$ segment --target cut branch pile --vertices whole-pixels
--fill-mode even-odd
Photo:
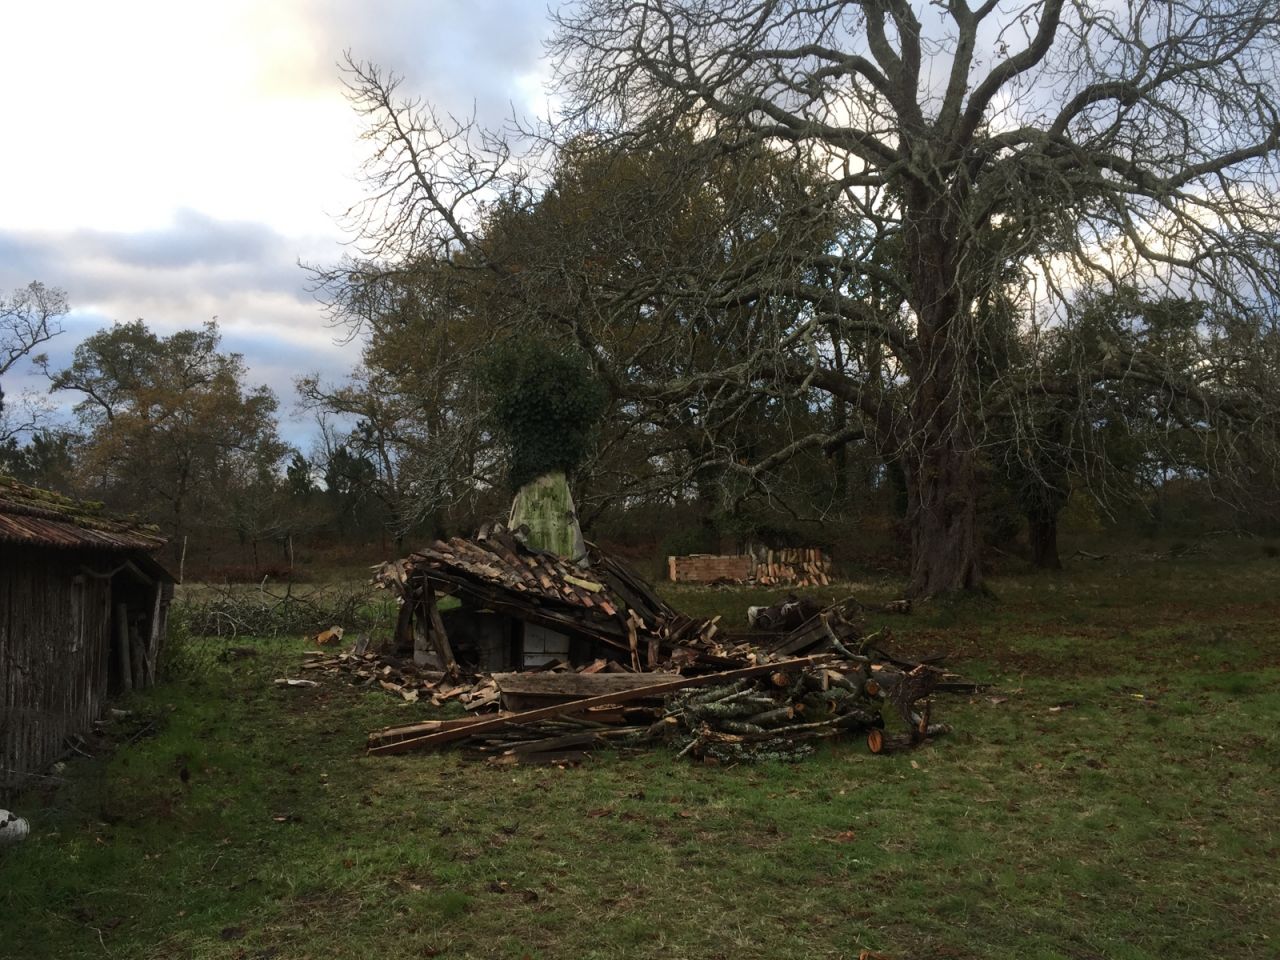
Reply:
[[[774,671],[765,679],[738,681],[704,690],[683,691],[670,699],[662,720],[653,728],[656,735],[679,748],[679,755],[724,762],[799,759],[813,752],[815,740],[884,728],[882,709],[883,687],[870,680],[867,669],[842,665],[820,666],[794,673],[783,670]]]
[[[343,624],[347,629],[371,631],[381,628],[393,613],[385,604],[370,603],[375,598],[368,587],[356,589],[333,587],[296,588],[291,582],[281,589],[269,587],[265,581],[259,586],[209,586],[186,594],[171,608],[171,631],[180,631],[192,636],[237,638],[248,637],[274,639],[301,634],[313,635],[335,624]]]

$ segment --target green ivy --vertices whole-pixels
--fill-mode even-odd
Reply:
[[[495,428],[510,449],[510,478],[514,489],[554,469],[570,474],[584,458],[594,429],[608,404],[605,388],[591,370],[586,356],[579,351],[539,340],[510,340],[493,347],[482,366],[481,377],[493,397],[492,415]]]

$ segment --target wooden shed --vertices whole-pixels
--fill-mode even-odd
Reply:
[[[0,477],[0,795],[20,786],[67,752],[75,737],[86,732],[101,715],[110,695],[153,684],[174,580],[152,554],[166,542],[155,529],[135,521],[107,516],[100,505],[77,501]]]

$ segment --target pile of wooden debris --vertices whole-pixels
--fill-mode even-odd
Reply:
[[[307,667],[346,672],[359,682],[440,704],[456,699],[475,717],[428,721],[374,731],[368,738],[369,753],[380,755],[457,746],[500,763],[562,763],[579,761],[596,747],[667,745],[680,755],[718,763],[768,759],[797,759],[812,752],[816,740],[862,735],[874,753],[914,746],[951,729],[933,721],[930,696],[939,691],[971,692],[977,688],[931,663],[904,660],[885,651],[879,635],[864,637],[861,622],[847,615],[849,603],[827,608],[766,645],[702,643],[676,651],[654,672],[633,672],[604,660],[573,671],[567,665],[535,672],[501,673],[461,683],[455,676],[381,661],[366,653],[314,659]]]
[[[350,651],[334,654],[319,651],[309,652],[300,669],[307,672],[322,671],[333,676],[341,676],[355,686],[381,689],[406,701],[428,703],[436,708],[455,701],[471,712],[496,706],[500,695],[495,683],[486,674],[464,679],[461,674],[450,675],[442,671],[423,668],[408,660],[393,655],[370,652],[362,642]]]

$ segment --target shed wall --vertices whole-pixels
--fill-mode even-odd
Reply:
[[[82,558],[72,552],[0,547],[0,791],[20,785],[28,774],[45,766],[65,751],[67,739],[88,729],[101,714],[107,693],[111,632],[110,582],[103,578],[85,576],[79,572]]]

